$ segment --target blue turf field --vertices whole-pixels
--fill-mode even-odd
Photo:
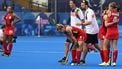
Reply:
[[[6,57],[0,56],[0,69],[92,69],[90,68],[95,69],[121,69],[122,67],[122,46],[121,48],[122,42],[122,38],[120,38],[118,44],[119,54],[118,58],[117,65],[116,67],[101,67],[97,65],[101,62],[101,60],[99,54],[100,53],[89,53],[86,60],[86,65],[74,66],[66,65],[62,65],[57,62],[58,60],[62,58],[63,54],[65,37],[54,37],[43,36],[41,37],[18,37],[17,42],[14,46],[12,56],[8,57]],[[121,30],[120,33],[121,34],[122,34]],[[122,28],[121,26],[120,29]],[[70,57],[69,60],[71,59]],[[2,54],[1,52],[0,54]]]
[[[117,65],[116,67],[101,67],[97,65],[101,62],[100,57],[98,53],[89,53],[87,57],[86,64],[86,65],[77,66],[63,65],[62,65],[57,62],[63,55],[63,49],[64,45],[65,37],[49,37],[43,36],[45,37],[39,37],[41,38],[35,37],[18,37],[17,42],[18,43],[14,44],[13,52],[12,56],[8,57],[6,57],[0,56],[0,69],[92,69],[90,68],[97,69],[118,69],[122,68],[121,60],[122,58],[122,46],[121,48],[122,42],[121,44],[122,39],[121,37],[118,44],[119,52],[119,53]],[[69,59],[70,61],[70,58]]]

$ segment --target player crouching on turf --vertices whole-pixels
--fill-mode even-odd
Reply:
[[[72,53],[72,60],[71,65],[75,65],[80,64],[81,51],[82,51],[83,46],[87,46],[85,45],[85,41],[87,37],[85,31],[75,27],[71,26],[66,26],[61,24],[57,24],[56,27],[57,27],[57,31],[61,32],[65,34],[66,34],[68,40],[69,39],[72,43],[71,51]]]

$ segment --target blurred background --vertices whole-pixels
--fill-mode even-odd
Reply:
[[[69,13],[70,13],[69,0],[0,0],[0,25],[2,25],[4,16],[6,12],[6,7],[9,6],[13,6],[14,8],[14,12],[21,18],[21,22],[19,22],[19,23],[15,25],[16,29],[16,35],[21,36],[60,36],[64,34],[61,34],[56,31],[55,24],[57,23],[70,24]],[[89,1],[90,5],[90,7],[95,11],[97,18],[99,26],[101,23],[101,16],[100,16],[103,8],[104,9],[109,3],[114,1],[120,4],[120,6],[122,6],[122,0],[86,0]],[[120,15],[120,22],[119,24],[121,27],[122,23],[122,9],[121,7]],[[77,2],[77,6],[79,7],[82,0],[76,0]]]

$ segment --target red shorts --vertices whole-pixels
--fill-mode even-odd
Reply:
[[[104,38],[106,34],[106,29],[102,28],[100,28],[98,35],[98,36],[100,40],[104,40]]]
[[[116,30],[110,30],[112,31],[107,31],[105,38],[110,40],[114,40],[112,39],[117,40],[119,37],[119,32]]]
[[[6,26],[3,30],[4,35],[14,35],[14,26]]]
[[[113,34],[107,33],[105,37],[106,39],[113,40],[113,39],[116,40],[119,38],[119,33],[111,33]]]
[[[81,36],[79,36],[76,38],[78,42],[79,41],[86,41],[87,37],[86,33],[85,35]]]

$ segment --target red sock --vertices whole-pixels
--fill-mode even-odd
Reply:
[[[109,51],[107,50],[103,50],[103,54],[104,58],[103,56],[105,62],[107,63],[109,60]]]
[[[9,43],[9,52],[7,53],[11,53],[13,46],[13,44],[11,43]]]
[[[82,51],[76,51],[77,57],[77,62],[80,62],[81,52]]]
[[[114,50],[113,55],[113,62],[116,62],[118,54],[118,50]]]
[[[75,62],[76,60],[76,50],[72,50],[72,61]]]
[[[8,47],[8,43],[7,42],[3,42],[3,44],[4,52],[7,53],[8,52],[7,45]]]
[[[106,62],[104,60],[103,50],[101,50],[100,54],[102,62]]]

